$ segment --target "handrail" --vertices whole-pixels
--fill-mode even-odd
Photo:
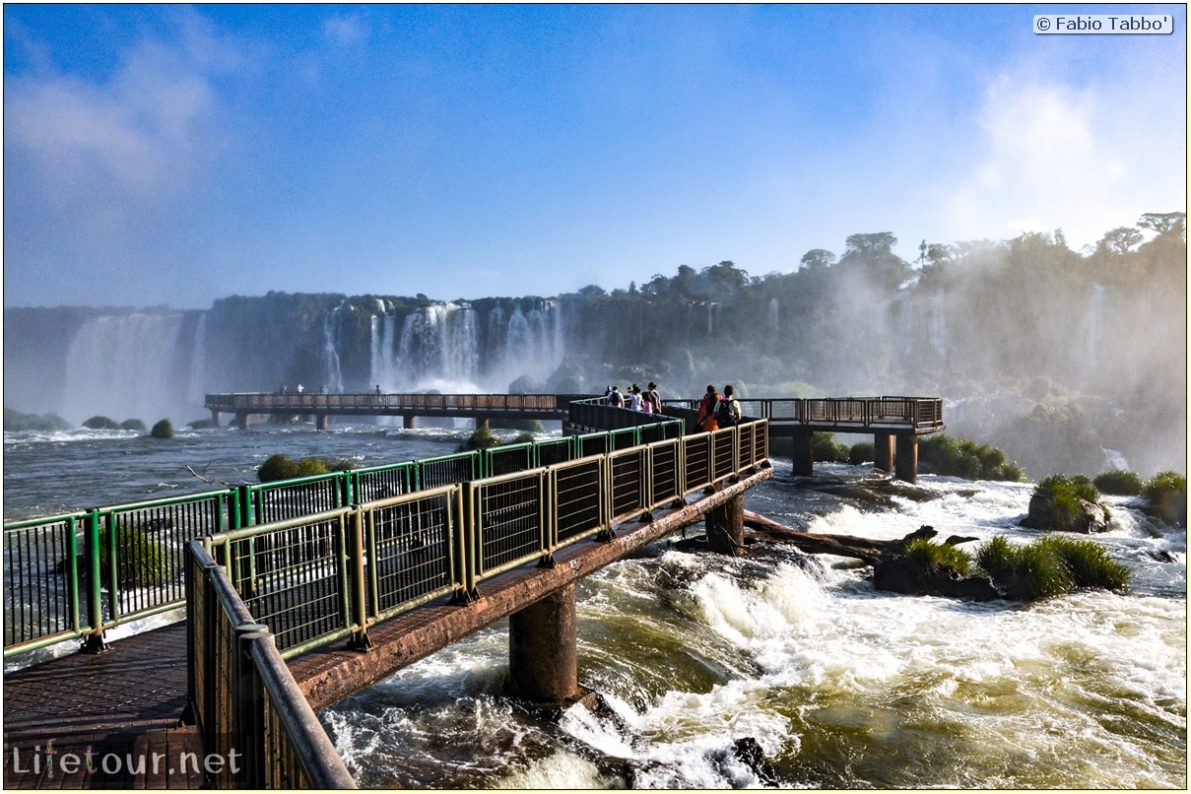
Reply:
[[[572,430],[589,428],[600,432],[532,442],[524,467],[510,459],[514,452],[470,452],[261,484],[246,484],[224,489],[80,510],[43,518],[30,518],[4,523],[5,559],[5,657],[74,638],[99,643],[105,629],[182,606],[183,544],[194,538],[360,504],[368,500],[460,482],[480,480],[497,469],[530,468],[624,449],[661,438],[683,438],[686,422],[667,414],[655,415],[607,406],[603,399],[572,395],[414,395],[468,406],[565,405]],[[880,397],[851,399],[850,430],[931,432],[942,428],[942,399],[935,398]],[[761,417],[777,424],[810,424],[808,406],[816,405],[836,418],[842,414],[836,400],[783,399],[742,400],[742,404],[760,407]],[[242,394],[208,395],[247,402],[281,395]],[[379,395],[304,395],[300,398],[373,398]],[[683,470],[684,485],[699,471],[698,459],[690,472]],[[707,453],[696,442],[692,450],[697,457]],[[136,576],[147,563],[150,576]],[[127,553],[128,548],[159,551]],[[148,578],[149,585],[133,583]],[[794,420],[785,417],[793,408]]]
[[[278,650],[268,628],[255,622],[222,566],[218,565],[199,541],[188,543],[187,589],[188,593],[188,698],[207,753],[218,753],[229,761],[209,784],[224,788],[280,788],[355,789],[356,785]]]

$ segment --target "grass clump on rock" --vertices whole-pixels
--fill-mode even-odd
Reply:
[[[1143,486],[1143,482],[1137,474],[1130,471],[1117,469],[1105,472],[1095,477],[1091,483],[1102,493],[1120,496],[1135,496],[1141,493]]]
[[[460,451],[467,451],[490,448],[501,445],[500,440],[493,435],[488,427],[482,426],[476,429],[460,449]]]
[[[257,475],[260,482],[271,482],[325,474],[335,471],[344,471],[351,468],[351,462],[347,460],[332,461],[317,457],[307,457],[295,460],[283,454],[276,454],[271,456],[258,468]]]
[[[1078,588],[1125,589],[1129,580],[1128,569],[1111,559],[1104,547],[1093,541],[1051,537],[1029,544],[1012,544],[1001,535],[981,545],[976,556],[976,562],[992,579],[995,585],[1009,597],[1032,601],[1064,594]]]
[[[875,461],[875,444],[871,442],[860,442],[852,446],[849,451],[848,460],[852,465],[860,465],[869,461]]]
[[[1186,526],[1187,510],[1187,498],[1186,477],[1173,471],[1161,472],[1145,484],[1141,491],[1141,495],[1148,503],[1147,511],[1172,525]]]
[[[967,576],[971,569],[972,560],[969,554],[956,546],[936,543],[927,538],[917,538],[906,544],[904,555],[924,573],[946,573]]]
[[[167,549],[143,530],[132,526],[119,525],[116,529],[116,580],[120,587],[143,587],[163,584],[172,577],[174,569],[173,562]],[[105,531],[100,538],[100,568],[102,580],[106,585],[111,569],[109,536]]]
[[[150,432],[151,437],[159,439],[172,439],[175,435],[174,429],[169,419],[163,419],[154,424]]]
[[[104,429],[115,430],[120,428],[119,424],[110,418],[105,416],[98,415],[87,418],[83,423],[83,427],[90,429]]]
[[[1100,502],[1100,493],[1088,478],[1081,475],[1068,478],[1064,475],[1052,475],[1039,482],[1030,500],[1028,516],[1022,521],[1022,526],[1039,529],[1081,532],[1100,531],[1107,528],[1109,512]]]
[[[966,439],[940,435],[922,439],[919,443],[919,460],[930,467],[935,473],[975,480],[980,479],[1019,482],[1025,479],[1024,471],[1016,462],[1007,462],[1004,451]]]
[[[128,419],[121,423],[120,424],[120,429],[139,432],[143,432],[147,429],[143,421],[136,419]]]

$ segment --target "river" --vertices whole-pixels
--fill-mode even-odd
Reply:
[[[608,707],[596,715],[576,706],[554,721],[532,715],[503,694],[507,678],[507,625],[499,622],[319,714],[357,781],[367,787],[435,788],[742,787],[767,785],[819,788],[1186,788],[1186,532],[1153,524],[1127,499],[1110,497],[1114,529],[1096,538],[1133,572],[1127,594],[1086,591],[1027,606],[1001,601],[982,604],[875,593],[865,569],[839,558],[805,556],[787,547],[755,545],[747,557],[733,559],[681,552],[664,540],[583,580],[578,590],[580,682],[602,694]],[[168,442],[124,432],[6,433],[4,441],[4,514],[6,519],[205,490],[186,465],[213,481],[247,481],[269,454],[341,456],[363,466],[451,452],[467,432],[446,427],[410,431],[361,424],[319,433],[306,427],[184,431]],[[945,535],[1034,537],[1015,523],[1025,513],[1032,486],[921,475],[915,498],[863,496],[874,477],[868,469],[840,464],[817,465],[813,481],[793,477],[788,462],[776,460],[774,479],[748,493],[746,507],[796,528],[893,539],[929,523]],[[758,742],[775,777],[768,781],[731,751],[735,741],[748,737]],[[840,483],[852,486],[845,496],[828,492]]]

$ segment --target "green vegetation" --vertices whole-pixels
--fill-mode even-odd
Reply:
[[[1111,470],[1094,477],[1093,484],[1101,493],[1123,496],[1135,496],[1141,493],[1143,485],[1141,478],[1133,472],[1125,470]]]
[[[3,425],[5,431],[31,431],[50,432],[70,429],[73,425],[55,414],[47,414],[41,415],[27,414],[4,407],[3,412]]]
[[[465,451],[490,448],[501,445],[501,441],[494,436],[487,427],[478,427],[471,435],[465,443],[460,449],[460,451]]]
[[[535,439],[533,433],[519,433],[512,441],[506,443],[514,444],[533,443]]]
[[[1069,478],[1063,475],[1052,475],[1039,482],[1031,498],[1028,515],[1021,525],[1033,528],[1066,531],[1085,532],[1096,528],[1089,525],[1089,516],[1082,502],[1087,502],[1102,508],[1106,522],[1110,515],[1107,507],[1100,503],[1100,493],[1087,477],[1080,475]]]
[[[276,454],[269,457],[258,469],[258,480],[263,483],[324,474],[336,471],[344,471],[351,468],[351,462],[345,459],[334,461],[317,457],[307,457],[294,460],[283,454]]]
[[[1146,483],[1141,492],[1142,497],[1147,500],[1149,512],[1170,524],[1186,527],[1187,514],[1187,497],[1186,478],[1176,472],[1166,471],[1159,474]]]
[[[175,437],[175,431],[169,419],[163,419],[155,423],[150,433],[153,438],[162,439],[170,439]]]
[[[120,587],[137,587],[161,585],[173,575],[173,562],[169,553],[163,545],[149,536],[145,531],[135,527],[118,525],[115,532],[117,558],[116,579]],[[110,569],[110,549],[109,536],[105,531],[100,538],[100,570],[103,583],[107,583]]]
[[[813,440],[813,457],[816,462],[850,462],[850,450],[848,446],[834,441],[833,435],[829,433],[814,433]]]
[[[936,543],[927,538],[916,538],[908,543],[905,548],[905,557],[924,574],[936,574],[942,572],[965,576],[969,574],[972,560],[969,554],[956,546]]]
[[[861,442],[853,445],[850,449],[848,457],[848,461],[854,465],[859,465],[866,462],[875,460],[875,445],[870,442]]]
[[[524,431],[530,433],[544,433],[545,429],[541,422],[535,419],[501,418],[492,418],[489,425],[494,429],[504,429]]]
[[[999,449],[980,444],[970,440],[942,435],[923,438],[919,443],[919,461],[928,465],[938,474],[956,476],[968,479],[983,479],[1018,482],[1025,479],[1024,470],[1015,463],[1006,461],[1005,454]]]
[[[1009,597],[1034,600],[1056,596],[1080,588],[1124,589],[1129,583],[1129,569],[1111,559],[1104,547],[1094,541],[1052,537],[1030,544],[1011,544],[1001,535],[981,545],[976,556],[976,562]]]
[[[139,432],[143,432],[147,429],[143,421],[136,419],[128,419],[121,423],[120,424],[120,429]]]
[[[97,415],[89,418],[83,422],[83,426],[89,429],[107,429],[114,430],[119,429],[119,424],[110,418],[105,416]]]

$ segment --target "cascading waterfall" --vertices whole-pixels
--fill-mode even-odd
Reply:
[[[777,297],[770,298],[768,309],[768,326],[770,330],[775,331],[779,330],[779,303]]]
[[[63,417],[78,423],[93,415],[103,415],[118,421],[133,418],[140,419],[148,424],[172,415],[179,421],[193,383],[180,383],[177,375],[178,351],[184,315],[180,313],[135,313],[127,315],[107,315],[92,318],[83,324],[69,346],[66,361],[66,386],[63,401]],[[193,373],[193,366],[186,366],[181,372]]]
[[[196,408],[204,404],[205,397],[206,353],[207,312],[201,312],[197,319],[193,345],[190,360],[188,402]]]
[[[342,393],[344,389],[339,353],[339,317],[347,301],[343,301],[326,315],[323,331],[324,349],[324,359],[326,364],[327,378],[326,388],[332,393]]]
[[[945,296],[939,294],[931,297],[928,302],[928,337],[932,346],[938,353],[945,364],[947,359],[946,339],[947,341],[946,310]]]
[[[1092,285],[1092,291],[1084,314],[1082,334],[1083,340],[1083,352],[1089,362],[1095,362],[1102,351],[1104,335],[1103,328],[1107,305],[1107,295],[1105,287],[1095,281]]]

